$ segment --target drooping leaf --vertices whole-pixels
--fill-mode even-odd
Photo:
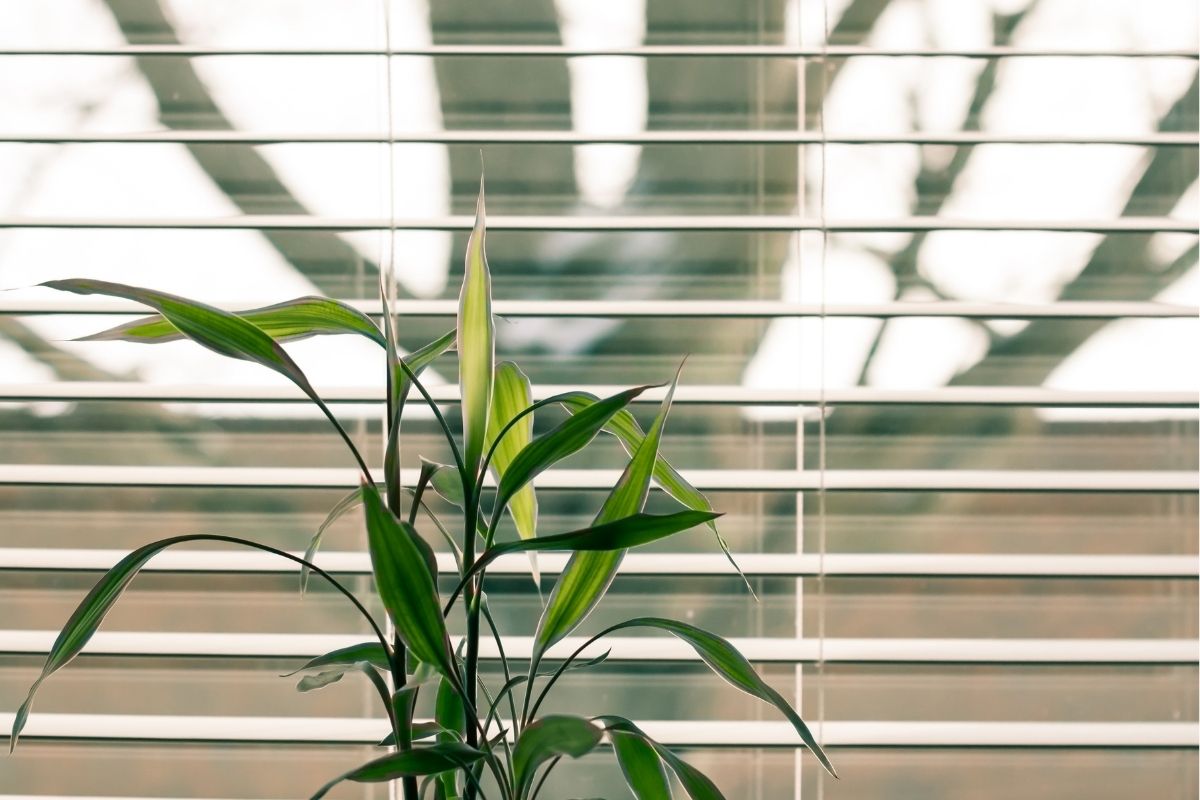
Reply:
[[[570,715],[547,715],[531,723],[522,731],[514,749],[512,758],[513,780],[518,790],[517,797],[523,797],[531,785],[537,768],[550,759],[560,756],[581,757],[596,747],[602,738],[603,730],[584,718]]]
[[[709,778],[661,744],[647,736],[638,726],[628,719],[613,715],[606,715],[595,718],[603,723],[618,752],[618,759],[622,758],[616,737],[621,737],[629,741],[640,741],[644,747],[636,752],[640,760],[639,768],[649,773],[648,759],[652,753],[660,768],[664,764],[670,767],[692,800],[726,800],[723,794]],[[657,787],[653,777],[647,777],[646,782],[653,792]],[[628,784],[639,800],[644,800],[632,781]],[[645,797],[670,797],[670,795],[649,794]],[[622,762],[623,772],[626,765]],[[626,771],[627,781],[630,775]]]
[[[101,577],[76,608],[57,636],[48,653],[41,672],[30,688],[25,699],[14,716],[10,739],[10,753],[14,750],[40,685],[51,675],[64,667],[81,652],[130,583],[142,568],[154,555],[176,544],[201,541],[217,541],[266,550],[295,561],[303,561],[297,557],[252,541],[211,534],[191,534],[172,537],[147,544],[130,552]],[[338,589],[345,589],[335,582]]]
[[[301,692],[307,692],[322,688],[336,682],[340,681],[345,672],[353,668],[353,665],[346,666],[324,671],[313,675],[305,676],[297,683],[297,690]]]
[[[655,462],[653,474],[654,481],[668,494],[687,508],[698,510],[711,510],[712,506],[707,497],[688,482],[660,452]],[[626,410],[620,410],[602,430],[617,438],[630,457],[636,452],[646,436],[633,414]],[[598,396],[582,391],[561,394],[557,401],[571,413],[578,413],[599,400]],[[727,542],[721,534],[715,522],[709,522],[709,526],[728,561],[742,578],[753,596],[754,592],[750,583],[733,557]]]
[[[427,721],[423,722],[414,722],[412,726],[412,737],[413,741],[417,741],[435,736],[443,731],[440,725],[432,721]],[[392,732],[374,746],[381,747],[394,747],[396,743],[394,731]]]
[[[602,552],[578,552],[573,555],[557,580],[539,623],[535,638],[534,663],[546,649],[570,633],[600,602],[615,576],[624,555],[624,550],[611,550]],[[648,434],[639,446],[597,515],[595,523],[601,524],[629,517],[642,511],[647,499],[663,431],[679,376],[677,371]],[[598,406],[592,405],[571,419],[579,419]]]
[[[533,438],[533,414],[519,415],[532,404],[530,381],[515,363],[506,361],[497,364],[488,430],[487,445],[489,450],[495,445],[491,466],[498,481],[502,478],[515,457]],[[537,536],[537,502],[533,484],[526,484],[513,495],[507,507],[521,539],[531,539]],[[529,554],[535,585],[540,583],[535,553]],[[497,444],[496,438],[514,418],[516,420]]]
[[[362,502],[362,495],[360,490],[356,489],[340,499],[328,513],[317,529],[308,546],[303,557],[307,561],[313,560],[320,546],[325,531],[339,518]],[[301,567],[300,576],[300,588],[301,594],[305,594],[311,573],[310,569],[306,565]]]
[[[344,781],[365,782],[384,782],[406,777],[417,777],[465,767],[483,758],[483,753],[464,744],[445,742],[395,753],[374,760],[347,772],[326,784],[312,796],[311,800],[320,800],[335,786]]]
[[[430,572],[424,550],[418,543],[420,536],[413,527],[399,520],[387,509],[374,486],[364,485],[362,489],[372,565],[378,591],[399,635],[416,658],[437,668],[440,673],[453,679],[454,671],[449,639],[440,608],[435,578]]]
[[[606,629],[605,634],[628,628],[650,628],[668,632],[689,644],[714,673],[735,687],[774,706],[788,719],[803,741],[829,773],[836,778],[837,774],[827,756],[803,720],[787,700],[761,678],[750,663],[730,642],[719,636],[689,624],[664,618],[640,617],[623,622]]]
[[[301,369],[273,338],[255,325],[236,315],[208,305],[163,292],[122,284],[90,279],[49,280],[41,285],[78,294],[98,294],[126,299],[145,304],[155,309],[179,331],[201,345],[219,354],[260,364],[286,377],[299,388],[319,407],[351,450],[364,474],[369,479],[369,471],[349,436],[317,393]]]
[[[319,335],[357,334],[367,337],[381,346],[385,344],[383,335],[367,315],[340,301],[318,296],[306,296],[275,304],[232,313],[258,327],[277,342],[295,341]],[[81,338],[77,341],[106,341],[117,340],[153,344],[182,340],[186,336],[161,314],[155,314]]]
[[[495,352],[495,332],[492,312],[491,279],[486,257],[485,201],[483,183],[481,179],[474,229],[468,240],[463,281],[459,300],[458,325],[459,374],[464,437],[463,460],[469,477],[477,474],[484,448],[493,384]]]
[[[515,456],[499,482],[495,501],[498,508],[503,508],[516,493],[539,474],[556,463],[586,446],[613,415],[639,395],[653,386],[645,385],[620,392],[594,404],[587,409],[571,417],[550,431],[534,439]]]
[[[350,666],[357,662],[367,662],[382,670],[386,670],[390,668],[389,658],[387,653],[379,642],[372,642],[368,641],[337,649],[312,659],[297,669],[284,674],[284,678],[300,672],[330,666]]]

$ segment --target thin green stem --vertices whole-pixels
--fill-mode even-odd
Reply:
[[[530,800],[535,800],[540,792],[550,773],[557,764],[561,760],[562,756],[558,756],[550,761],[538,782],[535,786],[530,796]]]
[[[505,681],[505,686],[511,683],[512,679],[501,635],[488,606],[484,603],[482,610],[497,646]],[[520,730],[516,711],[515,702],[509,690],[508,697],[514,734],[519,734]]]
[[[456,467],[463,478],[465,484],[467,480],[467,473],[461,453],[449,427],[437,404],[409,366],[400,358],[397,362],[401,369],[417,389],[433,413],[448,442],[454,458]]]

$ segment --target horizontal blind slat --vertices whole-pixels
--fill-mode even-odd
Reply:
[[[1014,555],[906,554],[854,554],[736,553],[732,555],[745,575],[755,577],[849,576],[980,577],[1120,578],[1193,579],[1200,576],[1200,561],[1195,556],[1018,554]],[[142,569],[150,572],[295,573],[296,565],[269,554],[228,550],[166,551],[156,556]],[[29,548],[0,548],[0,571],[40,571],[93,572],[107,570],[128,552],[106,549]],[[723,555],[683,553],[634,553],[625,555],[619,573],[628,576],[733,576],[732,568]],[[314,562],[329,572],[340,574],[370,575],[370,556],[364,552],[318,552]],[[530,563],[523,555],[499,557],[487,570],[494,575],[530,575]],[[563,553],[543,553],[538,556],[541,575],[557,574],[564,568],[568,556]],[[448,552],[437,555],[439,572],[445,577],[457,576],[457,567]]]
[[[1177,391],[1084,391],[1048,389],[1039,387],[949,387],[927,390],[892,390],[861,387],[832,390],[773,390],[736,386],[711,385],[678,387],[673,402],[690,405],[788,406],[824,404],[828,406],[952,406],[987,406],[1125,408],[1196,408],[1199,399],[1196,393]],[[161,402],[308,403],[307,397],[290,385],[270,386],[191,384],[160,385],[129,382],[83,381],[0,385],[0,401],[42,402],[87,400]],[[366,386],[317,387],[319,394],[329,403],[382,404],[381,388]],[[568,391],[584,391],[604,397],[627,388],[614,385],[542,385],[533,386],[532,397],[536,402]],[[428,386],[429,394],[436,402],[457,403],[461,399],[457,384]],[[660,404],[665,389],[651,389],[632,401],[643,404]]]
[[[1040,319],[1193,318],[1200,314],[1199,306],[1153,302],[1123,301],[1067,301],[1031,304],[959,301],[911,302],[824,305],[770,300],[497,300],[493,306],[495,314],[508,317],[563,318],[587,317],[602,318],[724,318],[737,319],[811,317],[909,318],[914,317],[1006,319]],[[0,314],[25,315],[67,314],[146,314],[145,306],[126,301],[103,298],[31,299],[0,297]],[[450,317],[457,315],[457,300],[398,299],[392,305],[393,312],[401,316]],[[341,300],[374,317],[383,314],[378,300],[345,299]],[[254,301],[217,300],[210,303],[233,311],[255,306]],[[277,297],[259,303],[277,302]]]
[[[864,491],[1128,493],[1194,493],[1200,490],[1200,476],[1190,471],[1100,471],[1014,470],[880,470],[751,470],[680,470],[697,489],[712,491]],[[235,488],[312,488],[344,489],[358,485],[359,473],[353,469],[319,468],[70,465],[0,464],[0,486],[194,487]],[[619,479],[620,470],[583,470],[557,469],[539,475],[534,484],[546,489],[607,490]],[[418,473],[406,469],[400,477],[404,485],[415,485]]]
[[[751,45],[689,44],[651,44],[627,47],[590,47],[537,44],[439,44],[400,48],[356,47],[287,47],[211,46],[188,44],[126,44],[113,46],[48,47],[6,47],[0,50],[0,56],[230,56],[238,55],[277,56],[383,56],[440,57],[632,57],[655,58],[705,57],[716,58],[763,58],[864,57],[995,58],[1022,57],[1045,58],[1173,58],[1193,60],[1200,58],[1196,50],[1167,48],[1121,49],[1112,48],[1028,47],[1000,45],[970,48],[896,48],[836,44],[801,46],[769,44]]]
[[[746,232],[751,233],[817,231],[839,233],[965,231],[1025,231],[1107,233],[1197,233],[1196,222],[1168,217],[1136,216],[1106,219],[1056,220],[974,220],[914,217],[874,220],[803,220],[789,215],[736,215],[640,216],[488,216],[489,232]],[[243,215],[225,218],[187,217],[143,217],[119,218],[75,217],[0,217],[0,229],[191,230],[294,230],[350,232],[396,230],[462,232],[471,230],[475,221],[469,216],[432,217],[421,219],[347,218],[297,214],[269,215]]]
[[[732,129],[726,130],[678,131],[655,130],[621,134],[600,134],[566,130],[449,130],[422,132],[368,133],[264,133],[249,131],[205,130],[167,130],[143,132],[90,132],[86,133],[0,132],[0,143],[39,144],[146,144],[150,143],[266,145],[281,144],[357,144],[361,143],[432,144],[584,145],[595,144],[648,145],[773,145],[830,144],[865,145],[896,144],[970,146],[990,144],[1069,145],[1186,146],[1200,145],[1200,135],[1186,132],[1148,132],[1137,134],[1088,136],[1064,134],[1029,134],[977,131],[858,134],[831,132]]]
[[[729,639],[751,662],[789,664],[818,662],[887,663],[1101,664],[1200,664],[1200,641],[1185,639],[1018,639],[952,638],[930,639],[836,638],[814,639],[733,637]],[[370,634],[197,633],[100,631],[90,640],[83,655],[149,657],[308,658],[365,640]],[[700,660],[687,644],[672,637],[627,637],[611,636],[585,650],[585,658],[611,650],[610,660],[637,662],[665,661],[692,662]],[[55,640],[57,630],[0,630],[0,655],[44,655]],[[532,636],[505,636],[505,650],[510,658],[528,659],[533,649]],[[567,637],[548,651],[547,659],[564,658],[587,641],[581,637]],[[481,657],[494,661],[499,656],[494,641],[488,639],[480,644]]]
[[[941,748],[984,747],[1056,748],[1061,747],[1117,748],[1194,748],[1200,745],[1200,729],[1192,722],[896,722],[835,720],[814,724],[813,733],[824,746]],[[375,744],[389,732],[386,718],[122,715],[106,714],[36,714],[31,715],[23,736],[24,740],[147,741],[250,743],[269,742],[344,744]],[[744,748],[801,746],[800,739],[788,722],[758,721],[638,720],[648,735],[667,746]],[[12,713],[0,715],[0,728],[11,728]]]

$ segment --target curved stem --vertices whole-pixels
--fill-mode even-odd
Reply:
[[[512,678],[500,633],[488,606],[485,603],[482,607],[484,617],[487,622],[497,646],[505,681],[505,688],[512,682]],[[509,690],[508,694],[512,723],[514,727],[514,735],[519,734],[519,721],[516,714],[515,702]],[[493,700],[493,711],[496,704]]]
[[[323,578],[349,600],[367,621],[386,652],[391,652],[387,638],[370,613],[354,595],[327,572],[306,559],[267,545],[245,539],[217,534],[197,534],[185,540],[199,541],[203,540],[224,542],[241,545],[265,551],[302,565]]]
[[[561,664],[550,677],[540,693],[537,700],[527,714],[523,713],[523,720],[533,717],[554,684],[569,667],[572,662],[581,655],[583,651],[604,636],[619,628],[620,624],[605,629],[591,637],[581,645],[566,659]],[[530,682],[526,696],[526,706],[528,707],[529,697],[533,690],[533,671],[536,667],[535,662],[531,660]]]
[[[550,773],[557,764],[561,760],[562,756],[558,756],[550,761],[538,782],[534,788],[530,796],[530,800],[535,800],[540,792]]]
[[[317,399],[317,404],[327,418],[333,425],[345,443],[351,451],[361,471],[366,482],[374,485],[375,481],[361,454],[343,427],[330,410],[325,403]]]
[[[445,420],[437,404],[409,366],[402,359],[398,359],[397,364],[417,389],[431,409],[449,444],[454,458],[456,467],[466,483],[466,470],[461,453]]]

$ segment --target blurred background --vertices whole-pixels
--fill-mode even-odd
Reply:
[[[663,452],[711,498],[759,600],[730,571],[710,533],[696,530],[631,559],[584,632],[650,610],[733,636],[779,690],[802,704],[844,778],[828,781],[768,708],[722,684],[695,661],[650,662],[661,642],[620,641],[608,663],[563,681],[554,709],[629,715],[678,745],[733,798],[1195,798],[1197,782],[1197,393],[1200,389],[1197,5],[1190,0],[503,0],[484,4],[447,0],[0,0],[0,599],[0,720],[6,730],[56,631],[104,568],[147,540],[196,531],[240,535],[299,551],[356,475],[338,440],[282,379],[184,343],[156,346],[66,341],[133,318],[134,306],[27,287],[74,275],[152,286],[238,310],[316,292],[377,312],[381,271],[398,296],[400,341],[411,350],[452,328],[466,238],[484,161],[500,356],[520,361],[541,396],[564,384],[596,390],[666,379],[690,353]],[[0,760],[0,797],[281,798],[305,796],[332,775],[370,757],[384,729],[364,681],[299,695],[279,673],[364,633],[350,609],[319,584],[301,599],[291,567],[218,548],[164,557],[136,582],[88,653],[45,685],[18,755]],[[371,344],[334,336],[288,347],[369,452],[381,453],[382,354]],[[543,533],[585,525],[626,456],[612,439],[571,460],[593,489],[563,490],[551,474],[538,495]],[[493,586],[491,604],[518,653],[532,631],[540,599],[521,562]],[[548,796],[629,796],[608,752],[556,772]],[[351,515],[330,530],[323,561],[369,592],[360,522]],[[429,413],[410,410],[402,456],[447,460]],[[426,374],[456,424],[455,360],[449,356]],[[351,786],[340,797],[383,798],[387,788]],[[546,592],[562,559],[542,558]],[[538,412],[539,431],[562,418]]]

